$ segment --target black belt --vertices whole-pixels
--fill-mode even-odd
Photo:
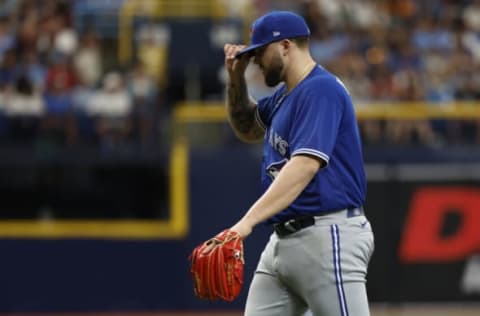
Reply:
[[[315,224],[315,216],[324,216],[345,211],[344,209],[339,211],[329,212],[324,212],[316,214],[308,215],[301,215],[297,217],[287,220],[283,222],[274,224],[273,227],[274,230],[278,236],[283,237],[299,231],[307,227],[311,226]],[[346,216],[347,218],[364,215],[363,207],[358,208],[346,209]]]

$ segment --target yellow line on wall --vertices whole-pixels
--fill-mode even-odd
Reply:
[[[170,156],[170,188],[169,201],[170,215],[168,220],[61,220],[0,220],[0,238],[85,238],[108,239],[145,239],[184,238],[188,231],[189,212],[188,175],[188,148],[186,140],[178,137],[173,146]]]
[[[144,220],[63,220],[5,220],[0,222],[0,237],[23,238],[87,238],[110,239],[166,238],[172,235],[169,222],[152,221]]]
[[[356,105],[355,109],[358,120],[373,119],[405,120],[426,119],[465,119],[480,118],[480,102],[460,102],[440,104],[400,102],[398,103],[380,103],[362,104]],[[218,122],[225,121],[227,118],[223,102],[210,102],[206,103],[200,102],[184,102],[178,104],[175,109],[174,116],[177,121],[185,123],[200,122]]]
[[[171,163],[170,170],[170,202],[171,218],[169,228],[172,237],[176,237],[177,238],[186,236],[189,226],[189,176],[189,154],[187,140],[183,137],[176,137],[170,159]]]

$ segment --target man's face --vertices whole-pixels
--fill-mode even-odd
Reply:
[[[279,49],[280,49],[279,44],[275,42],[260,48],[255,51],[254,63],[258,65],[264,75],[266,85],[270,87],[274,87],[283,81],[284,62],[283,61]]]

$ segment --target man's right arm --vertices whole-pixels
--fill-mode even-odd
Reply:
[[[256,105],[251,99],[248,94],[245,78],[243,76],[234,80],[230,79],[227,86],[227,100],[226,105],[229,121],[237,137],[246,142],[255,142],[261,140],[264,134],[264,130],[258,123],[255,117]]]
[[[240,45],[233,45],[227,44],[224,49],[225,53],[225,62],[228,74],[226,108],[230,124],[238,138],[246,142],[254,142],[263,140],[264,130],[257,121],[255,115],[256,109],[256,105],[253,100],[249,97],[245,77],[245,71],[248,65],[250,57],[244,55],[240,59],[235,58],[236,53],[241,50],[244,46]]]

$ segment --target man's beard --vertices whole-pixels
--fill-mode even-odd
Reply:
[[[265,82],[268,87],[274,87],[278,85],[282,80],[281,75],[282,77],[282,71],[284,66],[282,61],[280,57],[276,56],[274,57],[273,57],[272,61],[268,69],[265,69]]]

